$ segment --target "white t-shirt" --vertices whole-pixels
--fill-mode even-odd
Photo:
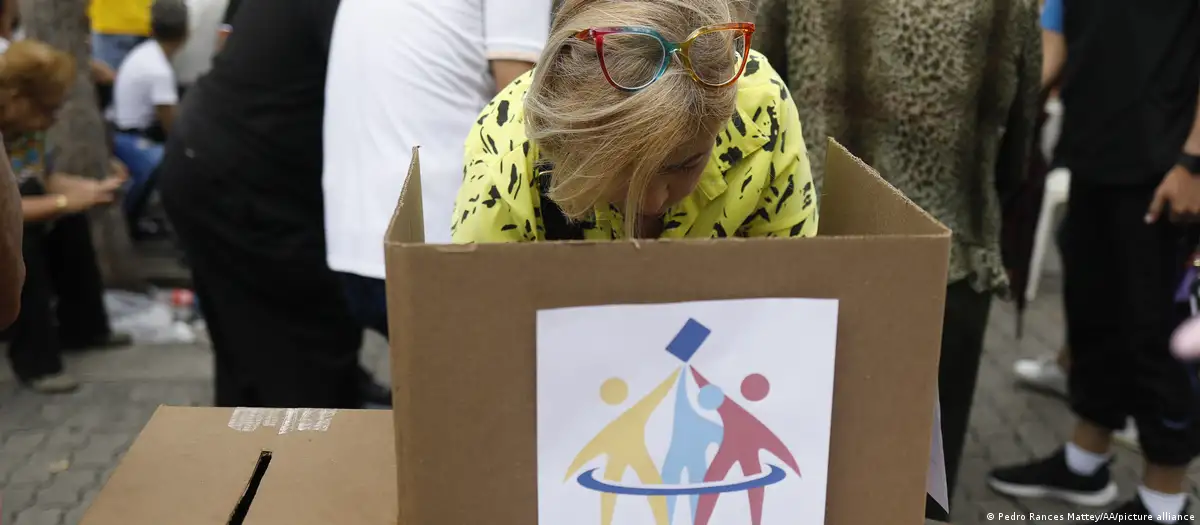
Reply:
[[[173,58],[177,80],[180,85],[190,86],[211,68],[212,59],[216,52],[217,35],[229,0],[187,0],[189,11],[189,33],[186,43]]]
[[[178,104],[178,88],[172,66],[159,44],[153,40],[147,40],[132,49],[119,68],[114,85],[113,98],[110,119],[118,128],[129,129],[146,129],[154,123],[156,118],[156,106],[168,106]]]
[[[333,270],[384,279],[384,236],[399,196],[411,158],[411,147],[420,146],[425,234],[428,243],[448,243],[454,202],[462,180],[463,145],[479,113],[495,94],[495,82],[489,71],[489,59],[536,61],[547,39],[552,0],[341,0],[334,27],[327,76],[324,128],[324,204],[328,263]]]

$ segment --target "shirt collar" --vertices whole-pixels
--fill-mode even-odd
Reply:
[[[727,190],[726,174],[736,164],[760,149],[769,141],[768,137],[742,108],[738,107],[727,125],[719,134],[712,154],[699,183],[699,189],[708,200],[712,200]]]

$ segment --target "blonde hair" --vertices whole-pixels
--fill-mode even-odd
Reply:
[[[540,59],[525,102],[525,124],[528,137],[535,142],[545,158],[552,162],[549,195],[571,219],[580,219],[608,193],[628,181],[629,189],[625,202],[626,234],[633,236],[643,193],[674,149],[702,130],[715,128],[735,112],[736,88],[709,88],[695,81],[674,57],[662,77],[644,89],[631,93],[615,89],[604,77],[594,43],[574,39],[575,34],[590,27],[641,26],[654,29],[671,42],[683,41],[696,29],[706,25],[731,22],[744,12],[738,0],[566,0],[558,9],[544,53]],[[732,67],[724,63],[708,64],[694,63],[693,67]]]
[[[4,53],[0,54],[0,104],[9,104],[15,98],[19,97],[40,102],[44,105],[60,105],[65,99],[74,82],[76,75],[74,59],[68,54],[44,43],[32,40],[22,40],[13,43]]]

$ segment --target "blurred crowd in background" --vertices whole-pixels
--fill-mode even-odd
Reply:
[[[1017,382],[1063,396],[1077,417],[1071,440],[1032,463],[998,467],[987,480],[995,491],[1017,498],[1058,498],[1080,506],[1109,507],[1118,495],[1109,470],[1114,442],[1141,449],[1146,467],[1135,497],[1118,509],[1173,524],[1190,509],[1184,485],[1188,465],[1200,450],[1200,380],[1193,365],[1169,352],[1170,333],[1195,310],[1196,219],[1200,213],[1200,4],[1194,0],[1010,0],[870,0],[436,0],[92,0],[86,7],[90,30],[72,38],[70,23],[49,24],[50,2],[4,0],[0,20],[0,130],[13,176],[2,181],[14,197],[0,206],[23,234],[3,237],[8,357],[24,386],[49,395],[79,387],[63,365],[62,351],[129,345],[134,335],[115,329],[105,302],[106,272],[94,241],[103,210],[120,209],[119,234],[137,243],[168,242],[190,274],[187,299],[168,294],[206,334],[214,352],[217,406],[390,407],[390,392],[358,364],[364,329],[388,335],[382,240],[415,146],[420,146],[427,242],[470,242],[747,236],[808,237],[817,232],[825,137],[834,137],[953,231],[938,382],[949,484],[954,489],[993,300],[1026,302],[1036,294],[1044,253],[1056,246],[1063,261],[1066,334],[1061,353],[1016,363]],[[101,123],[83,141],[103,145],[97,162],[81,161],[78,135],[89,113]],[[743,206],[724,199],[736,191],[761,198]],[[928,515],[946,517],[931,500]]]

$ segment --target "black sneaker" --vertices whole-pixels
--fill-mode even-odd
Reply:
[[[1107,463],[1090,476],[1084,476],[1073,473],[1066,464],[1065,449],[1060,449],[1053,456],[1027,464],[993,470],[988,479],[988,485],[994,490],[1007,496],[1025,498],[1052,498],[1083,506],[1101,507],[1111,504],[1117,496],[1118,492],[1116,485],[1111,479],[1109,467]]]
[[[1133,499],[1103,514],[1097,514],[1090,519],[1074,522],[1079,524],[1100,521],[1116,521],[1138,523],[1148,523],[1171,524],[1194,523],[1194,516],[1189,515],[1190,503],[1186,505],[1182,511],[1174,515],[1154,516],[1141,501],[1140,496],[1135,496]],[[1166,518],[1160,521],[1155,518]]]
[[[60,347],[64,352],[79,352],[91,350],[104,350],[127,347],[133,345],[133,339],[130,334],[121,332],[110,332],[106,334],[85,339],[72,339],[65,337],[61,338]]]

